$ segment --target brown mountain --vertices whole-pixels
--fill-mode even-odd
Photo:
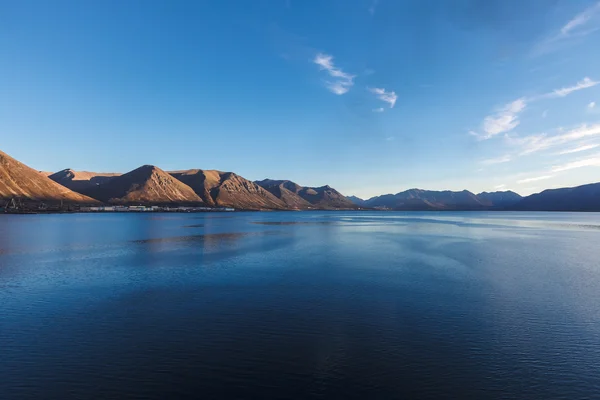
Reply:
[[[271,209],[285,209],[286,207],[284,203],[276,197],[255,183],[244,178],[232,172],[224,172],[213,170],[207,170],[193,169],[191,170],[171,172],[171,175],[194,190],[194,192],[204,200],[206,204],[213,206],[232,207],[238,209],[254,210]]]
[[[285,180],[276,180],[266,179],[255,183],[268,190],[279,198],[289,207],[303,209],[310,208],[333,209],[352,209],[357,207],[353,202],[334,189],[329,186],[315,187],[303,187],[291,181]]]
[[[145,165],[125,174],[113,177],[104,183],[84,190],[84,193],[103,202],[117,204],[142,204],[147,205],[151,204],[188,205],[202,205],[203,201],[191,188],[155,166]]]
[[[81,192],[89,189],[93,187],[107,182],[115,176],[119,176],[122,174],[116,173],[99,173],[83,171],[75,171],[71,169],[66,169],[52,174],[51,173],[48,177],[58,183],[76,192]]]
[[[0,199],[6,201],[14,198],[26,203],[34,203],[38,202],[51,203],[57,203],[62,202],[71,203],[88,204],[97,203],[97,201],[78,193],[73,192],[69,189],[58,184],[36,170],[31,168],[0,151]]]
[[[286,208],[295,209],[310,209],[315,207],[310,202],[302,198],[298,193],[304,188],[291,181],[282,181],[266,179],[262,181],[256,181],[255,183],[259,185],[279,199],[285,204]]]

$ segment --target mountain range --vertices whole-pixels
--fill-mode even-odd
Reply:
[[[472,210],[503,209],[517,204],[523,197],[512,191],[496,192],[484,192],[477,195],[467,190],[459,191],[433,191],[418,189],[411,189],[395,194],[388,194],[374,197],[367,200],[364,200],[354,196],[349,197],[356,204],[366,208],[386,209],[397,210]]]
[[[473,193],[469,191],[434,191],[415,189],[363,199],[353,196],[346,197],[330,186],[306,187],[291,181],[267,179],[259,181],[251,181],[231,172],[196,169],[168,172],[151,165],[145,165],[127,173],[99,173],[67,169],[54,173],[37,171],[0,151],[0,208],[9,201],[34,204],[57,204],[90,205],[99,204],[228,207],[243,210],[337,210],[368,209],[418,211],[439,210],[495,210],[554,211],[600,211],[600,183],[585,185],[573,188],[553,189],[525,197],[511,191]]]

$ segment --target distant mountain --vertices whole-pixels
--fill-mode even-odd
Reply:
[[[58,183],[74,191],[79,192],[87,190],[93,187],[107,182],[116,176],[122,175],[118,173],[99,173],[83,171],[75,171],[71,169],[64,169],[64,170],[51,174],[48,177]]]
[[[571,188],[551,189],[524,198],[510,209],[516,210],[531,211],[600,211],[600,183],[595,183]]]
[[[152,204],[197,205],[204,204],[201,198],[189,187],[159,168],[149,165],[145,165],[125,174],[113,177],[107,181],[99,185],[91,187],[82,192],[102,202],[116,204],[141,204],[148,205]]]
[[[224,172],[212,170],[191,169],[193,170],[179,171],[171,172],[171,175],[189,187],[210,206],[232,207],[237,209],[256,210],[278,210],[287,208],[284,203],[272,194],[257,184],[231,172]]]
[[[31,168],[0,151],[0,199],[3,203],[8,200],[15,199],[27,203],[35,203],[39,202],[50,203],[61,203],[59,202],[87,204],[97,203],[97,201],[88,197],[72,191],[56,183],[38,171]]]
[[[509,207],[514,205],[519,202],[522,198],[522,196],[512,191],[499,191],[495,192],[484,192],[477,194],[477,197],[480,201],[483,204],[490,207],[499,208]]]
[[[303,187],[291,181],[285,180],[279,180],[265,179],[265,180],[255,182],[276,196],[285,203],[288,208],[305,209],[311,209],[315,208],[324,209],[353,209],[357,207],[353,202],[334,189],[329,186],[315,187]]]
[[[366,200],[360,198],[356,196],[346,196],[347,198],[348,199],[354,203],[355,205],[363,207],[366,207]]]
[[[450,191],[433,191],[418,189],[411,189],[394,195],[392,194],[374,197],[366,201],[366,206],[376,208],[383,208],[399,210],[470,210],[485,209],[486,207],[475,194],[466,190],[458,192]]]

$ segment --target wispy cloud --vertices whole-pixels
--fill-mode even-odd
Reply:
[[[481,161],[481,164],[486,165],[491,165],[509,162],[510,160],[511,162],[512,158],[510,155],[504,155],[504,156],[496,158],[488,159]]]
[[[312,61],[319,66],[321,70],[326,71],[335,80],[326,81],[326,86],[333,94],[342,95],[348,92],[354,84],[354,80],[355,76],[345,72],[335,66],[333,60],[333,56],[323,53],[318,53]]]
[[[562,151],[557,153],[558,155],[562,155],[576,153],[585,151],[600,147],[600,144],[591,144],[587,145],[583,145],[578,147],[565,150]]]
[[[594,102],[590,102],[587,107],[590,110],[594,109],[596,107],[596,103]]]
[[[537,181],[550,179],[554,177],[554,175],[543,175],[545,176],[540,176],[528,178],[520,180],[517,181],[518,184],[521,184],[533,182]]]
[[[525,155],[548,149],[557,146],[566,144],[575,141],[600,135],[600,124],[597,124],[589,126],[585,124],[577,128],[558,135],[550,136],[546,134],[532,135],[520,138],[506,137],[509,143],[521,148],[520,155]]]
[[[571,34],[579,27],[586,24],[600,9],[600,3],[598,3],[593,6],[587,9],[583,12],[577,15],[561,28],[560,34],[563,36],[567,36]]]
[[[483,135],[473,131],[469,132],[475,136],[476,136],[481,140],[489,139],[499,134],[509,132],[518,126],[520,122],[518,118],[520,113],[525,109],[527,104],[525,98],[519,98],[498,110],[495,114],[485,117],[482,128],[484,132]]]
[[[468,132],[480,140],[485,140],[490,139],[499,134],[511,132],[520,124],[519,116],[526,108],[531,103],[546,99],[565,97],[574,92],[593,87],[600,84],[600,81],[595,81],[586,77],[574,85],[557,89],[545,94],[527,97],[522,97],[507,104],[499,109],[494,113],[484,118],[482,126],[483,133],[472,131]],[[546,118],[549,110],[545,110],[542,114],[542,118]],[[592,109],[595,105],[595,103],[590,103],[587,108]]]
[[[502,185],[498,185],[494,187],[494,189],[499,190],[505,189],[506,187],[506,185],[504,184],[500,184]]]
[[[595,81],[589,78],[590,77],[585,77],[584,79],[578,82],[575,85],[554,90],[554,91],[543,96],[543,97],[547,98],[560,97],[564,97],[576,91],[577,91],[595,86],[599,84],[599,81]]]
[[[552,172],[560,172],[584,167],[593,166],[600,166],[600,153],[590,158],[584,159],[557,166],[552,167]]]
[[[390,106],[390,108],[393,108],[395,104],[397,99],[397,94],[393,91],[387,91],[383,88],[369,88],[369,91],[374,94],[375,94],[378,99],[382,101],[387,102]]]
[[[540,43],[536,47],[533,52],[534,56],[542,55],[553,51],[568,43],[575,38],[586,36],[594,32],[599,28],[595,27],[587,27],[591,22],[596,20],[600,12],[600,1],[584,11],[576,15],[564,25],[561,28],[559,32],[547,38]]]
[[[378,108],[376,108],[372,110],[374,112],[381,113],[385,111],[386,110],[382,107]]]
[[[393,136],[388,136],[390,137],[386,137],[386,141],[392,141],[396,138]]]

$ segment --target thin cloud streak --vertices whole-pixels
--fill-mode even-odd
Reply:
[[[491,165],[509,162],[513,159],[512,158],[510,155],[506,155],[501,157],[484,160],[481,163],[481,164],[486,165]]]
[[[598,154],[593,157],[576,161],[561,165],[552,167],[552,172],[561,172],[569,170],[574,169],[585,167],[592,166],[600,167],[600,154]]]
[[[579,81],[576,85],[555,90],[551,93],[550,93],[545,96],[549,98],[556,97],[564,97],[576,91],[592,87],[598,85],[600,82],[593,80],[586,76],[583,80]]]
[[[574,141],[600,135],[600,124],[597,124],[589,126],[584,124],[578,128],[569,131],[563,134],[552,136],[547,136],[547,134],[533,135],[520,138],[516,138],[506,137],[509,143],[521,148],[520,156],[530,154]]]
[[[554,177],[554,175],[543,175],[545,176],[540,176],[536,177],[528,178],[520,180],[517,181],[518,184],[522,184],[527,183],[550,179]]]
[[[533,56],[539,56],[556,50],[562,45],[566,44],[573,39],[586,36],[598,30],[598,27],[585,28],[589,23],[597,17],[600,12],[600,1],[584,11],[576,15],[564,25],[563,25],[558,33],[541,42],[533,51]]]
[[[585,151],[599,147],[600,147],[600,144],[592,144],[588,145],[585,145],[571,149],[565,150],[558,153],[557,152],[558,155],[571,154]]]
[[[333,94],[342,95],[348,92],[354,84],[354,80],[355,76],[345,72],[335,66],[333,60],[333,56],[323,53],[318,53],[312,61],[319,66],[321,70],[327,71],[328,74],[336,80],[330,81],[326,81],[326,86]]]
[[[386,89],[382,88],[369,88],[369,91],[374,94],[375,94],[378,99],[382,101],[386,102],[390,105],[390,109],[394,107],[397,100],[397,96],[395,92],[393,91],[386,91]]]
[[[586,77],[574,85],[557,89],[545,94],[528,97],[522,97],[506,105],[495,112],[495,113],[484,118],[482,125],[483,134],[475,131],[469,131],[469,134],[478,138],[478,140],[488,140],[501,133],[507,133],[515,129],[520,124],[519,115],[526,109],[527,105],[540,100],[565,97],[574,92],[596,86],[600,83],[589,78],[590,77]],[[542,118],[546,118],[548,114],[548,110],[542,111]],[[596,105],[593,101],[588,107],[590,110]]]

